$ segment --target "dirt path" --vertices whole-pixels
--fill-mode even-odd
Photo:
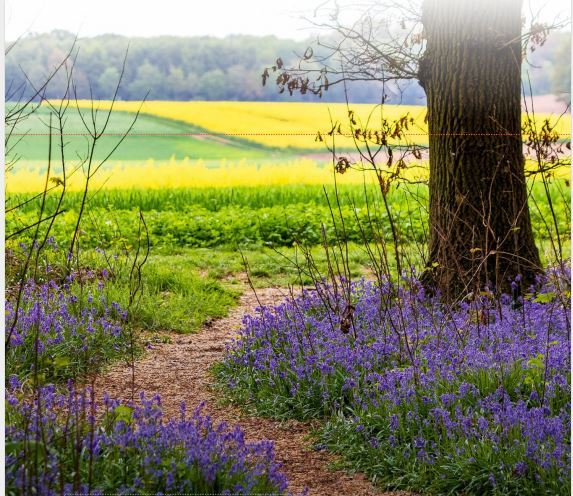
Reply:
[[[289,490],[296,494],[308,486],[310,496],[363,496],[384,494],[375,490],[363,474],[350,475],[340,471],[330,471],[327,465],[335,459],[329,452],[310,450],[308,441],[309,425],[295,421],[281,422],[252,417],[233,406],[220,406],[215,392],[211,387],[213,380],[209,372],[211,365],[223,357],[226,342],[235,336],[245,313],[252,313],[258,304],[253,292],[249,290],[243,294],[237,307],[233,309],[228,317],[211,322],[194,335],[171,335],[171,343],[155,345],[135,366],[135,391],[145,391],[148,398],[155,393],[160,393],[164,412],[167,417],[179,416],[180,401],[186,401],[188,411],[192,411],[200,402],[205,402],[204,413],[209,414],[217,422],[224,421],[230,426],[240,424],[249,440],[269,439],[274,441],[277,459],[283,463],[283,469],[289,481]],[[131,393],[131,367],[117,366],[96,380],[96,392],[106,391],[113,397],[127,399]],[[287,296],[285,290],[268,288],[256,292],[263,306],[277,304]],[[401,493],[384,493],[396,496]]]

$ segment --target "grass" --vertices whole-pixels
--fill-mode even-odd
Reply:
[[[138,303],[136,311],[129,315],[131,326],[148,331],[172,331],[180,333],[196,332],[205,322],[215,318],[225,316],[230,308],[234,306],[240,293],[238,288],[225,284],[213,277],[205,276],[193,267],[184,256],[163,256],[151,255],[145,270],[143,291]],[[119,280],[107,289],[118,301],[125,302],[128,298],[125,281]]]
[[[246,278],[242,255],[235,250],[198,248],[194,249],[180,248],[173,250],[164,248],[153,251],[144,269],[144,289],[135,312],[130,313],[130,324],[136,328],[152,332],[165,331],[188,333],[197,331],[203,324],[212,319],[225,316],[236,303],[238,297],[246,288]],[[296,252],[293,248],[287,249],[280,255],[268,248],[243,251],[250,267],[249,275],[255,288],[274,286],[285,287],[301,283],[306,284],[312,282],[308,276],[300,274],[283,256],[293,258]],[[109,298],[125,306],[129,297],[125,276],[107,284],[106,291]],[[367,259],[364,250],[355,244],[350,249],[352,274],[356,276],[366,273]],[[320,267],[324,270],[326,266],[326,259],[320,248],[314,248],[313,252]],[[95,252],[91,252],[91,264],[103,267],[102,260]]]
[[[182,136],[168,136],[172,134],[204,133],[206,129],[190,124],[145,114],[139,116],[131,132],[121,145],[113,154],[113,161],[133,161],[153,158],[157,160],[180,159],[189,158],[193,159],[214,160],[225,159],[232,160],[268,158],[274,154],[272,149],[234,137],[218,140],[208,137]],[[37,111],[26,119],[12,131],[16,133],[28,133],[11,149],[10,156],[17,156],[21,162],[36,161],[46,161],[49,137],[47,137],[50,111],[45,107],[40,107]],[[77,110],[72,107],[66,115],[65,130],[65,151],[68,158],[86,154],[86,136],[78,136],[74,134],[86,134],[87,131]],[[99,161],[107,156],[124,133],[133,122],[134,113],[114,111],[106,133],[120,136],[103,136],[96,148],[94,158]],[[60,152],[59,137],[53,137],[53,157],[58,158]],[[86,109],[80,109],[86,123],[91,124],[91,113]],[[96,122],[101,127],[105,121],[106,113],[100,111]],[[157,136],[152,134],[165,134],[165,136]],[[20,137],[14,136],[14,143]]]

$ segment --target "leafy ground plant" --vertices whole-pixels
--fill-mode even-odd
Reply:
[[[224,424],[214,425],[209,417],[202,415],[200,406],[189,418],[182,403],[180,420],[163,420],[160,398],[145,399],[142,393],[140,406],[105,398],[102,406],[98,407],[90,390],[77,390],[71,385],[61,393],[51,385],[38,389],[32,397],[26,394],[16,376],[11,376],[7,390],[7,415],[6,478],[8,495],[33,494],[51,495],[68,494],[84,494],[88,495],[119,494],[285,494],[287,483],[275,460],[271,442],[247,443],[240,428],[228,429]]]
[[[133,222],[139,208],[144,210],[152,248],[203,247],[213,248],[268,245],[276,247],[291,247],[295,242],[307,245],[321,245],[323,237],[322,223],[329,239],[334,239],[336,230],[325,194],[334,199],[335,191],[315,186],[265,187],[146,190],[132,190],[100,191],[88,204],[85,231],[82,235],[82,247],[123,249],[125,245],[137,245],[138,225]],[[341,186],[339,193],[346,240],[361,244],[367,239],[392,240],[387,214],[382,207],[374,189],[369,185]],[[388,193],[388,201],[399,233],[400,243],[404,246],[424,242],[427,235],[427,211],[421,207],[427,203],[427,186],[400,184]],[[542,184],[532,181],[530,199],[534,232],[539,241],[544,242],[556,234],[549,223],[553,209],[565,243],[569,246],[567,234],[570,230],[569,189],[563,180],[555,180],[547,187],[553,203],[550,207]],[[40,199],[30,201],[33,195],[8,195],[8,205],[21,204],[17,217],[7,217],[7,234],[17,232],[23,222],[31,224],[36,221],[36,213]],[[58,216],[53,227],[54,237],[67,240],[74,228],[80,197],[78,193],[69,193],[62,205],[65,212]],[[53,212],[59,198],[53,193],[46,196],[46,212]],[[18,239],[26,240],[30,233],[25,231]]]
[[[257,316],[245,318],[243,331],[216,372],[234,398],[251,403],[261,414],[279,417],[324,418],[321,443],[340,453],[353,468],[363,470],[387,488],[408,488],[435,494],[569,494],[570,440],[570,369],[569,270],[550,269],[526,297],[513,298],[507,295],[497,298],[489,291],[454,306],[442,303],[438,296],[429,297],[415,277],[379,284],[363,281],[354,284],[349,300],[329,287],[320,287],[273,309],[261,308]]]

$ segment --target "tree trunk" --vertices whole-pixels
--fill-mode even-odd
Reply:
[[[424,0],[422,16],[427,45],[419,67],[419,80],[427,95],[430,159],[430,215],[429,266],[426,274],[446,298],[456,298],[489,285],[500,291],[508,291],[513,280],[520,274],[522,288],[532,283],[541,263],[533,237],[527,199],[521,129],[521,0]]]

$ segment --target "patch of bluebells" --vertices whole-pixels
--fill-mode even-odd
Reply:
[[[102,495],[107,494],[285,494],[287,482],[274,458],[272,442],[247,443],[239,426],[229,430],[225,424],[214,425],[209,416],[202,415],[200,407],[189,416],[182,403],[180,419],[168,420],[163,418],[159,396],[147,400],[142,393],[139,404],[124,403],[105,397],[102,404],[98,405],[89,389],[76,390],[70,382],[66,390],[49,385],[38,389],[32,396],[24,394],[21,382],[14,375],[9,378],[7,390],[6,444],[6,495],[39,494],[46,496],[64,494]]]
[[[323,442],[342,453],[355,467],[369,473],[390,487],[415,488],[437,493],[460,492],[467,494],[570,494],[570,347],[569,268],[549,270],[530,294],[517,300],[505,294],[498,300],[489,292],[454,306],[446,306],[437,296],[429,297],[416,277],[401,279],[400,285],[362,281],[353,284],[351,302],[336,298],[327,286],[272,308],[260,308],[256,316],[246,316],[240,336],[230,347],[218,373],[233,395],[253,403],[262,414],[303,418],[326,417]],[[341,331],[341,316],[351,303],[354,307],[352,332]]]
[[[5,324],[9,338],[6,359],[7,370],[23,378],[32,375],[36,366],[38,377],[44,382],[74,378],[80,375],[97,371],[104,362],[127,354],[131,343],[121,324],[127,317],[126,313],[117,302],[109,302],[102,292],[92,293],[86,289],[83,295],[75,285],[71,275],[62,287],[52,281],[42,284],[38,284],[31,280],[26,283],[23,289],[20,305],[16,305],[13,301],[7,300],[5,304]]]
[[[103,294],[103,280],[94,294],[77,284],[73,275],[69,276],[62,287],[52,281],[41,285],[30,280],[24,287],[20,306],[6,302],[6,326],[8,330],[16,322],[7,347],[6,416],[6,495],[31,494],[173,494],[286,494],[286,480],[274,458],[273,446],[271,442],[247,443],[240,428],[228,429],[223,423],[217,426],[198,409],[189,417],[183,404],[179,420],[164,420],[159,396],[148,399],[142,394],[139,404],[121,403],[106,396],[99,406],[89,389],[77,390],[72,382],[98,370],[106,362],[130,352],[130,338],[123,328],[128,314],[115,302],[109,302]]]

